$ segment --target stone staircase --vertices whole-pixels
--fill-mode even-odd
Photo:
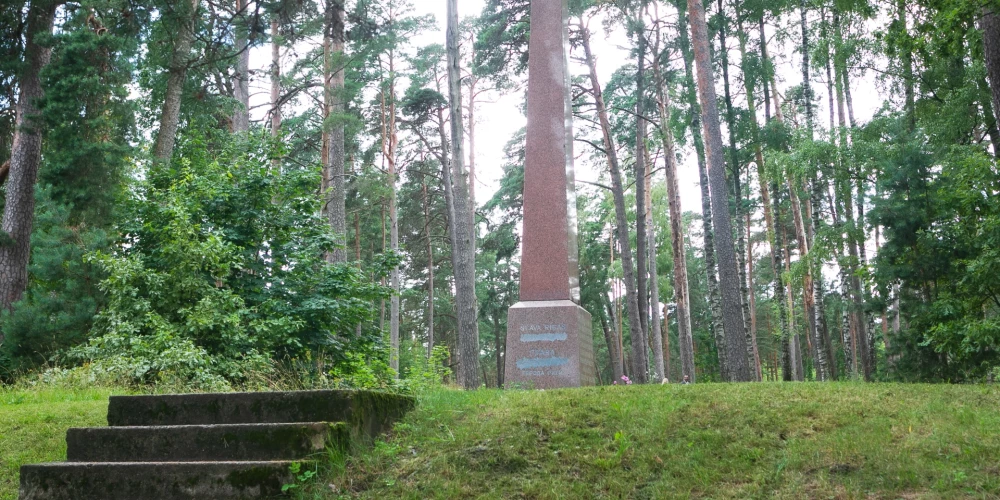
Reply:
[[[20,500],[169,500],[256,499],[280,496],[282,486],[292,482],[291,463],[315,460],[328,450],[346,450],[352,439],[370,439],[383,432],[416,404],[413,398],[372,392],[323,390],[316,391],[139,396],[112,396],[109,404],[108,427],[71,429],[67,433],[67,462],[21,466]]]

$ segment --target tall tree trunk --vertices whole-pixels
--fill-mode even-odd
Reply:
[[[662,310],[662,319],[663,325],[662,329],[663,335],[663,348],[665,363],[665,374],[664,378],[668,380],[671,375],[671,354],[670,341],[669,318],[669,313],[665,304]]]
[[[806,265],[803,275],[803,311],[808,335],[810,339],[814,339],[816,330],[815,317],[813,313],[812,280],[810,267],[808,263],[809,257],[809,245],[802,213],[802,208],[798,192],[798,187],[792,179],[792,172],[787,172],[787,185],[790,195],[793,222],[795,228],[796,238],[799,248],[799,256],[802,263]],[[795,381],[802,381],[797,371]]]
[[[435,290],[434,277],[435,265],[431,229],[430,206],[428,193],[428,189],[425,176],[422,176],[422,199],[425,230],[426,248],[428,259],[427,269],[428,271],[428,304],[427,337],[427,352],[428,360],[432,356],[434,345],[434,305]],[[502,382],[497,386],[502,388]]]
[[[24,51],[24,62],[18,80],[19,94],[16,106],[15,132],[13,138],[2,223],[0,227],[8,241],[0,247],[0,299],[3,310],[12,311],[15,303],[22,297],[28,282],[27,268],[30,256],[30,239],[34,220],[35,198],[35,186],[41,158],[42,132],[37,121],[39,117],[38,102],[44,95],[40,74],[51,59],[51,48],[42,45],[38,42],[52,33],[56,9],[59,2],[48,0],[33,0],[28,10],[27,28]],[[5,337],[0,331],[0,344]]]
[[[706,145],[706,164],[710,181],[715,236],[716,250],[718,258],[723,322],[726,344],[728,381],[753,381],[755,377],[748,361],[745,328],[740,294],[739,271],[733,241],[732,223],[728,215],[728,193],[724,162],[721,133],[708,36],[708,30],[704,8],[700,0],[688,0],[693,49],[697,67],[699,96],[703,112],[703,126]]]
[[[446,119],[444,115],[444,109],[439,107],[436,112],[437,118],[437,126],[441,148],[438,157],[442,166],[442,184],[445,195],[448,237],[450,243],[450,257],[454,268],[457,256],[455,244],[456,238],[456,214],[454,196],[454,183],[452,177],[451,162],[450,158],[451,150],[450,142],[446,126]],[[449,354],[449,366],[455,366],[451,355],[458,352],[454,348]],[[455,303],[457,320],[458,301],[456,295]],[[447,336],[443,342],[447,343]],[[453,271],[453,280],[456,279]],[[455,376],[461,376],[460,372]],[[438,89],[440,92],[440,83]]]
[[[807,18],[806,0],[799,0],[801,33],[802,44],[800,48],[802,53],[802,69],[804,96],[806,104],[805,108],[807,123],[807,132],[810,139],[813,138],[814,125],[812,105],[813,101],[810,73],[810,57]]]
[[[727,39],[728,19],[725,12],[723,0],[718,0],[720,60],[723,76],[724,100],[726,111],[726,120],[730,151],[730,163],[729,167],[733,181],[733,194],[730,213],[735,222],[737,264],[739,268],[740,292],[744,329],[746,333],[747,356],[750,363],[754,363],[756,347],[756,342],[751,332],[750,325],[749,291],[746,267],[746,242],[747,234],[742,222],[745,209],[743,201],[743,191],[741,175],[742,170],[739,160],[736,139],[736,125],[730,83]]]
[[[657,84],[657,96],[660,128],[659,132],[663,147],[665,163],[665,172],[671,235],[671,245],[673,260],[673,283],[678,329],[680,358],[683,376],[687,375],[692,383],[696,380],[690,310],[690,303],[687,272],[686,252],[679,185],[677,171],[677,160],[673,133],[670,127],[671,119],[670,96],[665,87],[666,83],[660,64],[653,64],[654,74]],[[659,51],[660,32],[657,24],[657,51]],[[664,327],[664,333],[669,339],[669,330]],[[665,350],[664,356],[669,359],[669,350]]]
[[[647,192],[645,213],[647,233],[650,300],[650,340],[654,356],[654,365],[658,371],[657,376],[661,380],[667,377],[667,364],[666,357],[670,354],[663,349],[665,330],[661,328],[660,316],[660,295],[658,279],[658,268],[657,263],[658,259],[656,231],[654,225],[651,198],[652,188],[652,172],[647,171],[646,180],[646,192]],[[653,164],[647,161],[648,166]]]
[[[399,252],[397,189],[397,160],[398,138],[396,115],[397,111],[395,88],[395,52],[391,49],[388,54],[388,80],[384,82],[381,91],[382,123],[382,151],[383,161],[386,166],[387,180],[390,188],[388,202],[389,230],[389,251]],[[399,363],[400,341],[399,335],[400,293],[400,272],[397,264],[390,272],[390,285],[393,292],[390,298],[390,347],[389,358],[390,366],[395,372],[395,377],[399,376]],[[333,164],[335,159],[333,150],[337,147],[333,142],[337,135],[335,126],[330,133],[331,140],[329,161],[330,183],[331,187],[335,171]],[[340,157],[341,164],[340,171],[343,179],[343,153]],[[328,206],[329,217],[332,219],[333,206]],[[385,248],[385,229],[383,225],[383,248]],[[336,57],[335,66],[340,64],[340,57]],[[333,97],[332,102],[336,103],[341,98]],[[331,118],[336,121],[338,118],[331,113]],[[331,48],[336,48],[335,43],[330,43]],[[344,137],[341,133],[341,149]],[[336,109],[335,103],[330,109]],[[341,124],[340,131],[344,131]],[[341,262],[346,261],[346,256]]]
[[[796,358],[797,349],[796,338],[797,334],[795,325],[793,288],[790,282],[786,288],[786,295],[782,298],[785,303],[788,314],[788,338],[783,340],[782,344],[783,350],[782,362],[781,364],[783,381],[796,381],[796,367],[797,363]],[[785,259],[783,263],[785,273],[790,275],[790,257],[791,255],[788,243],[788,237],[786,228],[782,225],[781,232],[781,244],[784,250]]]
[[[174,34],[172,53],[167,71],[168,76],[163,105],[160,114],[160,124],[153,147],[153,157],[161,162],[168,162],[172,156],[175,144],[177,129],[179,124],[181,99],[191,56],[191,50],[195,34],[194,32],[200,0],[191,0],[190,3],[180,3],[179,8],[175,10],[177,28]]]
[[[655,246],[655,240],[650,239],[649,211],[648,172],[647,163],[648,159],[647,138],[648,124],[646,120],[646,70],[645,59],[647,51],[647,40],[645,34],[645,28],[640,16],[638,35],[640,48],[637,61],[636,124],[635,166],[636,204],[637,279],[638,303],[640,318],[640,326],[643,332],[643,338],[648,340],[653,355],[654,381],[663,378],[663,364],[662,341],[659,330],[659,320],[654,318],[652,328],[650,322],[650,300],[658,305],[658,296],[654,295],[650,298],[649,268],[656,265],[649,261],[649,247]],[[650,339],[650,331],[655,331]]]
[[[695,147],[698,163],[702,205],[704,248],[708,290],[708,299],[711,318],[710,329],[717,346],[721,377],[724,381],[729,379],[726,354],[719,283],[718,279],[712,207],[704,143],[701,127],[702,123],[702,110],[698,100],[697,87],[694,76],[694,55],[689,38],[688,23],[684,0],[677,0],[679,42],[684,60],[686,93],[690,115],[689,125]]]
[[[336,245],[328,255],[328,261],[335,263],[343,263],[347,262],[346,237],[345,135],[345,127],[343,115],[345,111],[345,94],[344,47],[345,41],[344,0],[328,0],[326,36],[328,41],[330,66],[326,75],[329,116],[324,126],[328,127],[327,172],[328,189],[325,193],[325,207],[331,229],[334,234]],[[391,136],[395,136],[395,110],[396,106],[394,88],[390,89],[389,130]],[[390,202],[390,218],[395,217],[395,184],[393,184],[393,198]],[[395,144],[392,144],[389,161],[391,169],[395,162]],[[390,76],[390,86],[394,86],[394,76]],[[394,171],[389,176],[394,179]],[[392,56],[389,65],[393,65]],[[394,251],[398,245],[392,245]],[[391,74],[394,68],[390,68]]]
[[[639,319],[640,315],[634,263],[629,232],[622,177],[616,150],[611,133],[611,126],[598,77],[595,60],[591,48],[589,30],[581,19],[579,23],[582,35],[581,39],[589,72],[590,79],[602,130],[603,143],[612,181],[612,187],[616,216],[616,232],[622,259],[623,277],[625,284],[631,343],[633,378],[640,383],[647,383],[648,361],[647,344]]]
[[[270,29],[272,38],[271,55],[271,85],[270,96],[271,108],[270,113],[271,127],[271,133],[272,137],[278,137],[280,134],[281,121],[280,98],[281,85],[280,44],[281,42],[280,25],[276,14],[271,21]]]
[[[246,11],[248,4],[248,0],[235,0],[236,11],[233,24],[235,33],[234,45],[237,52],[237,64],[234,81],[234,99],[237,104],[232,116],[232,132],[237,133],[248,132],[250,119],[249,110],[249,73],[250,55],[248,31],[249,33]]]
[[[896,12],[898,27],[901,32],[903,44],[901,51],[905,104],[904,108],[910,132],[916,129],[915,100],[915,86],[913,64],[913,49],[908,27],[907,14],[907,0],[896,0]],[[987,69],[990,77],[994,107],[995,112],[1000,101],[1000,95],[997,84],[1000,84],[1000,37],[1000,22],[991,11],[990,19],[983,18],[984,28],[984,44],[990,44],[986,51]],[[986,34],[986,23],[990,23],[991,29],[996,32],[994,37]],[[991,55],[995,58],[991,63]],[[986,43],[986,39],[992,40]]]
[[[853,206],[853,190],[852,175],[841,175],[840,186],[836,191],[841,198],[840,202],[844,218],[847,253],[847,280],[851,305],[851,322],[855,333],[852,337],[852,357],[855,362],[860,361],[860,367],[865,380],[870,381],[873,375],[874,361],[864,308],[865,298],[858,273],[858,266],[862,265],[858,247],[864,244],[863,239],[859,242]],[[835,11],[834,16],[835,37],[838,42],[835,69],[839,76],[836,87],[838,95],[838,110],[840,130],[840,170],[845,173],[853,169],[847,164],[843,153],[849,145],[850,139],[844,114],[843,95],[845,91],[846,59],[842,53],[841,32],[839,12]]]
[[[455,225],[453,256],[456,285],[456,300],[458,309],[460,369],[458,378],[465,389],[476,389],[479,385],[479,346],[477,300],[475,293],[475,233],[470,198],[468,173],[464,166],[464,134],[461,90],[461,76],[457,0],[448,0],[447,50],[451,132],[451,156],[454,185]]]
[[[764,161],[759,136],[759,129],[756,125],[756,118],[754,115],[754,133],[756,137],[756,153],[762,198],[765,202],[765,221],[768,227],[768,238],[771,251],[771,265],[774,278],[774,299],[777,305],[779,320],[779,341],[781,354],[782,378],[791,381],[794,377],[794,354],[793,311],[789,309],[785,297],[791,295],[790,284],[786,285],[782,272],[785,264],[785,232],[781,214],[781,190],[777,176],[768,179],[764,166]],[[772,65],[768,54],[764,20],[763,14],[758,22],[762,63],[765,69],[763,87],[765,103],[769,102],[768,96],[770,87],[776,113],[775,118],[780,122],[784,121]],[[772,362],[772,379],[776,381],[778,374],[778,361],[776,353]],[[769,122],[771,118],[768,105],[765,109],[766,118]],[[774,211],[769,211],[767,201],[770,196]],[[748,95],[751,99],[754,92],[748,91]]]
[[[757,121],[755,87],[753,78],[744,78],[744,82],[748,107],[751,111],[749,115],[751,127],[751,138],[754,145],[755,160],[759,187],[764,214],[765,226],[768,245],[768,252],[772,273],[776,274],[779,272],[775,262],[774,249],[774,221],[769,190],[767,184],[767,177],[765,171],[763,153],[760,136],[760,127]],[[760,356],[756,340],[757,334],[755,295],[753,285],[753,252],[752,247],[748,250],[747,259],[749,266],[748,271],[749,297],[751,308],[751,319],[752,335],[754,339],[753,347],[755,351],[754,357],[758,378],[763,379]],[[737,15],[741,61],[747,62],[747,34],[742,23],[742,16]],[[750,234],[750,223],[751,215],[747,213],[747,233]],[[767,91],[767,78],[762,88]],[[764,101],[767,102],[767,94]]]
[[[763,88],[765,96],[765,116],[769,122],[771,118],[769,109],[772,98],[775,110],[775,116],[780,122],[784,122],[783,112],[781,106],[780,97],[777,88],[774,65],[769,56],[765,26],[764,15],[763,11],[758,23],[760,50],[764,71],[764,81]],[[769,88],[771,99],[768,99]]]
[[[751,360],[756,373],[757,380],[762,381],[761,363],[757,341],[757,336],[758,328],[757,324],[756,301],[753,284],[754,274],[754,246],[751,241],[747,248],[747,254],[746,258],[747,266],[747,276],[749,292],[748,297],[749,315],[749,326],[752,351],[752,356]],[[750,212],[746,213],[746,229],[749,235],[752,227],[752,220]]]
[[[620,334],[616,327],[616,317],[613,305],[607,298],[603,298],[602,310],[598,315],[602,322],[602,326],[605,330],[606,337],[613,380],[619,381],[624,374],[620,340]]]
[[[494,346],[496,354],[495,358],[497,373],[497,387],[500,388],[504,387],[505,373],[504,359],[505,355],[505,329],[501,327],[500,318],[493,314],[494,338]]]

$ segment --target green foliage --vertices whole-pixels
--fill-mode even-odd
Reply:
[[[219,387],[267,370],[271,361],[325,358],[338,362],[351,351],[364,352],[377,342],[379,332],[371,327],[375,302],[388,297],[389,291],[352,266],[327,264],[323,257],[334,241],[307,186],[319,184],[315,175],[299,173],[274,176],[266,145],[247,140],[224,145],[211,155],[200,142],[184,143],[175,168],[153,169],[125,203],[126,220],[122,222],[123,244],[112,252],[94,252],[88,259],[108,276],[100,283],[109,303],[97,316],[93,338],[86,344],[68,351],[67,360],[89,363],[89,368],[126,382],[147,383],[179,379],[197,387]],[[382,277],[399,259],[388,255],[370,269]]]
[[[107,248],[109,243],[106,231],[82,225],[74,225],[70,222],[71,210],[51,200],[51,191],[43,187],[37,192],[38,208],[32,240],[33,248],[32,259],[28,269],[32,282],[12,312],[4,312],[0,323],[6,341],[0,346],[0,377],[9,378],[18,373],[46,364],[54,353],[86,341],[96,313],[105,303],[105,298],[98,285],[105,275],[101,269],[82,258],[85,254]]]
[[[872,213],[874,221],[886,227],[886,242],[879,254],[876,278],[884,290],[902,282],[906,330],[895,346],[897,376],[908,379],[959,381],[983,379],[1000,364],[996,346],[1000,344],[1000,291],[995,284],[1000,256],[996,250],[1000,240],[1000,205],[992,194],[1000,187],[1000,180],[992,160],[975,147],[954,146],[937,148],[906,132],[899,121],[887,117],[876,121],[866,129],[866,139],[879,141],[888,147],[872,148],[870,143],[861,143],[866,153],[877,151],[877,157],[866,157],[880,172],[879,188],[886,194]]]
[[[123,193],[133,151],[130,141],[135,141],[134,104],[128,100],[139,26],[143,18],[142,8],[127,12],[118,0],[89,0],[68,5],[60,30],[50,41],[54,54],[42,75],[46,93],[39,105],[46,132],[36,194],[36,217],[32,238],[32,255],[28,270],[30,278],[26,292],[12,311],[4,311],[0,326],[5,341],[0,347],[0,377],[6,378],[49,362],[53,353],[85,341],[97,310],[104,304],[104,296],[97,286],[104,273],[82,258],[85,253],[108,249],[116,204]],[[94,9],[105,14],[94,18]]]

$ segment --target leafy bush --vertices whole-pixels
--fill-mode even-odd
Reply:
[[[388,255],[368,268],[369,275],[352,266],[328,264],[324,258],[334,242],[314,191],[319,182],[317,170],[278,172],[273,168],[267,143],[250,138],[227,145],[212,144],[213,155],[198,141],[185,142],[175,166],[153,166],[123,205],[125,218],[120,227],[122,241],[113,252],[92,252],[87,259],[108,275],[100,284],[109,304],[97,314],[92,340],[67,352],[67,359],[121,380],[142,383],[177,381],[198,388],[218,388],[270,370],[274,360],[352,361],[351,352],[368,352],[379,340],[379,330],[373,326],[374,303],[389,296],[391,290],[377,283],[399,259]]]

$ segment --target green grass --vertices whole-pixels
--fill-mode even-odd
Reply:
[[[306,498],[639,498],[1000,498],[1000,389],[992,386],[869,385],[845,384],[782,384],[607,387],[556,391],[437,391],[422,396],[419,407],[397,426],[393,436],[349,461],[345,470],[323,475]]]
[[[609,387],[551,391],[461,391],[442,389],[422,394],[418,408],[397,425],[393,434],[347,460],[345,467],[329,467],[296,495],[308,499],[383,498],[876,498],[1000,498],[1000,386],[845,384],[779,384]],[[64,459],[67,427],[105,425],[108,390],[0,390],[0,500],[16,499],[18,467],[22,464]]]
[[[98,426],[107,425],[107,411],[108,397],[114,392],[109,389],[45,389],[36,391],[20,389],[13,390],[0,388],[0,500],[16,500],[19,478],[18,471],[21,464],[66,460],[66,432],[69,427]]]

